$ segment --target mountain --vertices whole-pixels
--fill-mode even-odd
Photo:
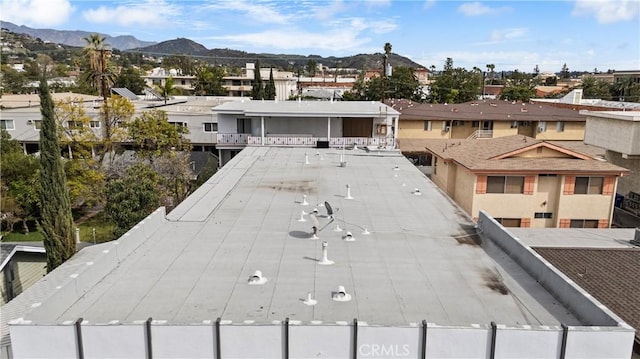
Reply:
[[[90,36],[93,32],[81,31],[56,30],[52,29],[37,29],[24,26],[19,26],[10,22],[0,21],[0,27],[15,33],[27,34],[34,38],[39,38],[44,41],[72,46],[83,47],[86,45],[84,38]],[[105,37],[106,43],[115,49],[124,50],[152,45],[156,42],[142,41],[130,35],[124,35],[113,37],[106,34],[99,34]]]
[[[371,54],[361,54],[344,57],[324,57],[317,55],[275,54],[253,53],[229,49],[214,49],[208,50],[202,45],[187,38],[178,38],[178,39],[161,42],[154,45],[127,50],[131,52],[137,52],[154,56],[163,55],[186,55],[193,56],[213,64],[236,67],[243,67],[248,62],[259,60],[262,67],[274,66],[279,68],[292,69],[305,67],[310,60],[328,67],[353,68],[357,69],[368,68],[377,68],[381,67],[383,53]],[[388,60],[392,66],[400,66],[418,68],[423,66],[405,57],[391,53]]]

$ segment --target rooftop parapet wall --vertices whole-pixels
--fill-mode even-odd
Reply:
[[[478,225],[483,238],[489,240],[498,246],[523,268],[565,306],[572,311],[574,315],[584,323],[590,326],[619,327],[633,331],[631,327],[611,311],[582,289],[545,259],[523,243],[484,211],[480,211]]]
[[[329,358],[388,358],[393,357],[420,358],[558,358],[630,358],[634,332],[617,328],[537,326],[506,327],[501,325],[441,326],[424,322],[405,326],[373,326],[363,322],[307,323],[285,320],[262,325],[217,320],[188,325],[170,324],[149,318],[135,323],[94,324],[80,321],[58,325],[37,325],[16,321],[10,326],[15,339],[13,358],[31,358],[76,357],[79,351],[90,357],[120,358],[131,357],[190,358],[307,358],[319,356]]]

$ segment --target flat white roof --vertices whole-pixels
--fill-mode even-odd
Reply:
[[[340,166],[340,149],[250,147],[245,149],[167,217],[167,221],[143,229],[150,235],[125,257],[120,254],[100,278],[88,279],[103,263],[98,257],[109,251],[120,251],[132,238],[123,237],[117,241],[85,249],[46,277],[34,291],[44,288],[61,291],[54,300],[32,307],[23,317],[36,323],[58,323],[83,317],[88,323],[131,322],[150,318],[176,323],[199,323],[219,317],[236,322],[270,323],[287,317],[306,323],[314,321],[331,322],[357,320],[380,325],[396,325],[419,322],[424,319],[440,325],[466,325],[493,321],[507,325],[580,325],[579,321],[508,256],[495,248],[485,249],[474,241],[474,223],[399,152],[367,152],[363,150],[347,150],[344,155],[346,166]],[[307,214],[301,222],[302,211],[310,212],[318,207],[319,239],[311,239],[312,220]],[[344,303],[332,299],[339,286],[343,286],[352,299]],[[258,269],[267,280],[263,285],[249,285],[249,277]],[[328,243],[328,259],[336,263],[332,265],[321,265],[323,240]],[[319,205],[326,201],[334,208],[335,220],[331,223],[325,207]],[[308,293],[319,302],[314,306],[305,305]],[[346,231],[350,231],[356,241],[345,241]],[[304,194],[309,205],[303,206]]]
[[[381,117],[389,115],[398,116],[401,114],[392,108],[380,102],[372,101],[277,101],[243,100],[245,101],[224,103],[214,108],[213,111],[220,114],[240,114],[246,116],[279,116],[283,117],[304,115],[304,117]]]

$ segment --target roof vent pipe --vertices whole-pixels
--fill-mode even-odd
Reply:
[[[306,222],[306,219],[304,217],[307,213],[303,210],[302,212],[301,210],[300,218],[296,221],[301,222]]]
[[[341,232],[344,230],[338,225],[340,224],[336,224],[336,226],[334,230],[336,232]]]
[[[421,191],[419,190],[421,189],[415,188],[413,194],[417,196],[418,196],[422,195]]]
[[[251,285],[262,285],[267,282],[267,278],[263,276],[261,271],[260,270],[256,270],[253,275],[252,274],[249,278],[248,284]]]
[[[310,204],[307,201],[307,196],[305,195],[303,195],[303,200],[301,204],[302,206],[306,206]]]
[[[309,306],[312,306],[317,304],[317,300],[316,300],[312,298],[312,293],[310,292],[308,292],[307,298],[303,303]]]
[[[339,286],[337,292],[332,293],[332,299],[335,301],[346,302],[351,300],[351,295],[347,293],[344,287],[345,286]]]
[[[355,241],[355,239],[350,231],[347,231],[345,236],[344,239],[346,241]]]
[[[322,259],[319,263],[319,264],[324,265],[331,265],[335,263],[335,262],[328,259],[327,251],[328,243],[327,241],[323,241],[322,246]]]
[[[305,151],[305,164],[308,164],[306,165],[310,164],[309,162],[309,158],[307,153]]]
[[[348,185],[347,183],[346,188],[347,193],[345,199],[348,199],[349,200],[354,198],[351,196],[351,189],[349,183]]]

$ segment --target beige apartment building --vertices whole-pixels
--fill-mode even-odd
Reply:
[[[399,120],[398,139],[456,139],[479,138],[493,138],[516,135],[525,136],[541,140],[569,140],[582,141],[584,136],[586,117],[575,110],[555,107],[549,105],[495,100],[481,100],[458,104],[427,104],[415,103],[405,100],[390,100],[386,103],[401,113]]]
[[[480,211],[484,210],[504,225],[510,227],[609,228],[611,221],[618,178],[628,173],[626,169],[578,152],[566,145],[517,135],[490,139],[434,140],[400,140],[400,147],[405,151],[424,149],[432,155],[432,167],[431,180],[446,193],[465,211],[476,220]]]

